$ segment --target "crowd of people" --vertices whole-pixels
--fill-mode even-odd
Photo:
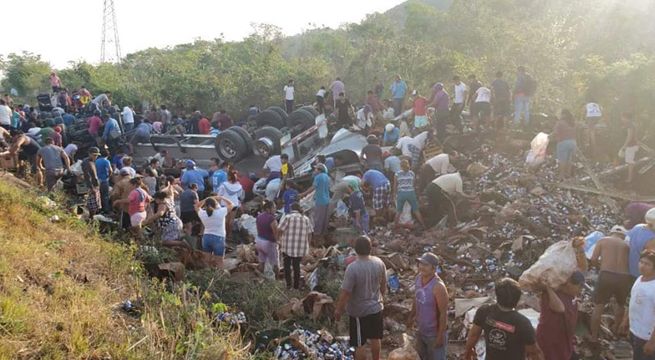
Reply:
[[[387,285],[385,263],[371,254],[371,233],[376,224],[403,226],[403,213],[416,221],[418,230],[432,226],[445,218],[451,228],[459,222],[455,198],[471,199],[475,196],[464,192],[462,176],[467,168],[458,162],[460,154],[451,151],[424,158],[423,150],[431,143],[445,140],[448,124],[456,132],[463,132],[462,113],[468,107],[475,132],[490,126],[501,130],[509,119],[514,103],[514,126],[529,125],[531,100],[538,83],[520,66],[513,90],[499,71],[488,87],[471,74],[466,84],[456,75],[451,86],[439,82],[433,85],[428,99],[397,75],[389,88],[390,98],[382,101],[386,86],[379,82],[367,93],[362,107],[355,111],[340,77],[317,92],[315,108],[340,126],[365,132],[368,145],[361,150],[361,170],[336,179],[333,169],[339,165],[339,159],[317,156],[312,165],[312,185],[304,189],[296,180],[297,175],[286,154],[269,156],[259,174],[241,174],[229,163],[216,158],[209,169],[201,169],[193,159],[175,159],[164,149],[145,164],[133,164],[130,144],[146,140],[151,134],[171,131],[214,135],[236,124],[223,108],[210,118],[195,110],[190,117],[171,112],[166,106],[151,107],[137,114],[132,106],[116,107],[108,91],[94,97],[84,86],[70,94],[54,72],[50,75],[52,94],[49,114],[29,105],[15,105],[7,94],[0,101],[1,144],[17,163],[28,162],[37,182],[51,192],[79,163],[80,184],[86,188],[86,207],[91,217],[97,214],[112,216],[141,243],[146,241],[143,228],[155,229],[155,239],[165,246],[202,249],[221,270],[228,242],[235,241],[234,221],[245,212],[245,203],[258,196],[264,199],[256,212],[256,249],[261,272],[278,274],[281,257],[287,288],[301,289],[300,264],[315,239],[329,237],[330,217],[344,204],[353,227],[361,235],[352,243],[357,259],[347,267],[335,313],[337,319],[346,312],[350,319],[350,342],[357,352],[356,359],[364,358],[365,346],[369,345],[374,359],[379,359],[383,325],[383,299]],[[655,212],[649,204],[632,204],[629,228],[615,227],[610,235],[597,243],[590,265],[599,267],[600,275],[596,290],[591,341],[597,341],[600,317],[610,297],[616,298],[615,333],[630,333],[636,359],[655,359],[655,288]],[[589,265],[577,241],[579,269],[558,289],[543,287],[540,324],[535,333],[529,320],[515,310],[522,292],[515,280],[501,279],[496,285],[496,304],[479,308],[467,344],[467,359],[475,358],[474,347],[480,337],[485,336],[487,359],[570,359],[574,352],[573,341],[577,316],[576,302]],[[417,327],[417,346],[421,359],[446,359],[448,291],[438,272],[440,257],[428,252],[419,258],[412,322]],[[562,178],[571,176],[571,163],[576,150],[576,119],[571,111],[563,109],[551,136],[557,144],[556,154]],[[621,115],[627,134],[620,152],[630,167],[628,182],[634,179],[635,154],[639,147],[631,114]],[[82,121],[93,142],[84,153],[78,151],[81,144],[68,140],[66,128]],[[593,129],[602,117],[601,107],[592,101],[585,105],[584,121],[589,125],[591,146],[598,146]],[[296,109],[293,79],[283,88],[286,111]],[[303,212],[302,202],[312,195],[311,217]],[[631,291],[627,317],[622,309]],[[254,104],[247,112],[253,116],[258,110]]]

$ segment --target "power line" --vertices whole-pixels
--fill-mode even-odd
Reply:
[[[121,59],[121,54],[115,9],[114,0],[104,0],[102,34],[100,63],[109,62],[115,62],[120,63]]]

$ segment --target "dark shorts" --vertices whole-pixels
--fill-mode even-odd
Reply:
[[[181,221],[182,219],[183,224],[185,224],[193,222],[200,222],[200,220],[196,212],[194,211],[184,211],[186,212],[181,212],[180,217]]]
[[[473,115],[483,119],[487,119],[491,114],[491,107],[490,103],[486,102],[479,102],[472,105],[473,109],[471,110],[472,114]]]
[[[594,129],[598,124],[601,118],[602,117],[586,117],[586,122],[589,129]]]
[[[606,271],[600,271],[594,295],[594,303],[599,304],[604,304],[608,303],[611,297],[614,296],[619,306],[624,306],[626,299],[630,293],[632,286],[635,280],[633,276],[629,274],[622,274]]]
[[[495,116],[509,116],[510,114],[510,101],[509,99],[507,100],[498,100],[494,102],[493,103],[493,112]]]
[[[377,313],[358,318],[352,317],[349,318],[349,322],[350,346],[357,347],[364,346],[370,338],[374,340],[383,338],[383,319],[382,312]]]

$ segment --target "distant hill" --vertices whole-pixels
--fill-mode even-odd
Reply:
[[[390,15],[397,15],[398,12],[404,12],[407,4],[413,2],[420,3],[432,6],[438,9],[443,11],[447,10],[451,7],[455,0],[408,0],[396,6],[385,12],[385,14]]]
[[[451,7],[455,0],[408,0],[392,8],[384,13],[385,16],[389,17],[391,21],[399,25],[404,26],[406,19],[407,15],[407,11],[406,9],[408,5],[413,3],[426,5],[431,6],[441,11],[447,11]]]
[[[455,0],[408,0],[378,15],[388,18],[390,22],[404,28],[407,16],[407,6],[411,4],[427,5],[434,8],[439,11],[446,11],[451,7]],[[331,29],[326,27],[312,30],[304,33],[288,36],[282,39],[282,46],[286,56],[293,57],[300,55],[302,51],[302,41],[312,37],[320,36],[321,33],[329,33],[340,30]]]

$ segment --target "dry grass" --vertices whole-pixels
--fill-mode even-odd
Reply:
[[[84,223],[55,209],[48,208],[34,195],[0,181],[0,359],[152,359],[195,358],[242,359],[248,357],[235,330],[217,328],[200,304],[200,299],[188,298],[185,286],[178,286],[170,292],[142,277],[140,267],[133,259],[133,249],[104,240]],[[145,299],[144,314],[140,319],[131,318],[117,308],[126,299],[134,299],[138,295]],[[57,224],[50,221],[50,217],[57,213],[61,219]]]

